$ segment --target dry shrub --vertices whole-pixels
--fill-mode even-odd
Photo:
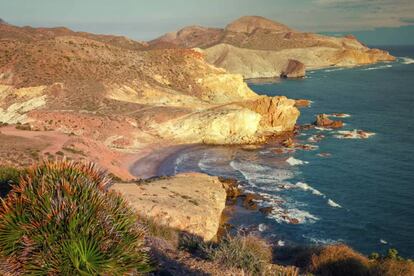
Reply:
[[[381,260],[377,262],[375,266],[373,266],[371,274],[373,276],[410,276],[414,275],[414,262],[410,260],[409,260],[384,259],[386,260]]]
[[[368,259],[364,256],[356,252],[349,247],[345,245],[339,244],[341,245],[330,245],[323,248],[317,253],[312,255],[310,261],[309,268],[310,272],[320,275],[327,276],[342,276],[351,276],[355,275],[356,276],[369,275],[370,269],[370,263]]]
[[[266,241],[258,237],[251,235],[243,235],[239,234],[233,237],[228,236],[220,241],[220,243],[206,250],[209,259],[227,268],[236,268],[255,275],[264,273],[266,268],[272,261],[272,249]]]

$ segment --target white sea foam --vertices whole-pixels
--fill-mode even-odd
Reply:
[[[324,72],[328,72],[341,71],[345,69],[345,67],[338,67],[340,68],[328,69],[324,70]]]
[[[256,183],[257,184],[261,183],[266,184],[279,184],[283,183],[287,180],[293,178],[294,176],[293,172],[289,170],[280,169],[276,169],[268,166],[247,162],[238,161],[234,160],[230,162],[230,166],[234,169],[240,172],[249,183],[250,184],[257,187]]]
[[[189,157],[188,154],[182,154],[175,160],[174,169],[174,174],[180,173],[179,172],[179,170],[182,164],[184,164],[187,158]]]
[[[258,228],[259,232],[263,232],[267,230],[268,228],[269,227],[265,224],[262,223],[258,225]]]
[[[393,67],[392,65],[388,64],[387,65],[383,65],[372,67],[370,67],[362,69],[362,70],[366,71],[377,70],[385,69]]]
[[[408,64],[406,65],[410,64],[414,64],[414,60],[413,58],[405,57],[401,57],[403,65],[404,64]]]
[[[328,199],[327,203],[332,207],[337,208],[341,208],[342,206],[330,199]]]
[[[306,239],[308,239],[311,243],[318,244],[334,244],[340,242],[342,241],[340,240],[335,240],[327,238],[323,238],[317,237],[306,235],[301,235]]]
[[[295,208],[283,209],[285,208],[279,208],[276,206],[272,212],[268,217],[273,219],[277,221],[279,223],[299,223],[297,224],[313,223],[320,219],[319,218],[312,214],[306,211]]]
[[[324,196],[323,193],[322,193],[316,189],[312,187],[306,183],[302,182],[297,182],[295,186],[298,188],[299,188],[305,191],[309,191],[313,193],[312,194],[320,196]]]
[[[338,134],[333,136],[336,138],[343,139],[366,139],[376,134],[372,132],[361,131],[363,130],[353,129],[355,130],[345,131],[337,131]]]
[[[293,158],[295,157],[290,157],[285,161],[292,166],[307,164],[310,162],[300,160],[298,159]]]
[[[316,130],[323,131],[332,131],[332,129],[331,128],[319,127],[315,127]]]

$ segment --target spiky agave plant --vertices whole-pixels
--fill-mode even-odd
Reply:
[[[149,270],[147,255],[143,250],[144,230],[138,226],[136,216],[133,211],[119,195],[106,190],[111,181],[104,172],[100,171],[91,163],[87,164],[63,161],[54,163],[47,162],[29,169],[26,175],[21,178],[19,184],[14,186],[0,206],[0,271],[14,275],[22,274],[35,275],[112,275],[135,274]]]

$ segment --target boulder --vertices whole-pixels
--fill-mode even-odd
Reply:
[[[186,173],[177,175],[173,177],[153,180],[141,183],[116,183],[110,188],[123,195],[140,216],[150,217],[158,223],[199,236],[206,241],[212,240],[216,235],[219,228],[222,212],[225,206],[226,198],[226,192],[218,178],[198,173]]]
[[[289,59],[286,67],[281,73],[280,77],[285,78],[300,78],[304,77],[306,73],[306,69],[305,65],[301,62],[297,60],[291,59]]]

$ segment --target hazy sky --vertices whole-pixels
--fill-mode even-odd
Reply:
[[[78,30],[100,33],[121,34],[137,39],[146,40],[154,38],[166,32],[175,30],[187,25],[200,25],[220,27],[224,26],[229,22],[243,15],[261,15],[284,23],[294,28],[304,31],[327,32],[344,32],[349,33],[356,32],[360,38],[368,40],[375,38],[378,45],[378,35],[385,34],[384,41],[405,44],[414,43],[414,0],[150,0],[146,1],[140,0],[0,0],[0,17],[11,24],[20,25],[43,26],[65,26]]]

